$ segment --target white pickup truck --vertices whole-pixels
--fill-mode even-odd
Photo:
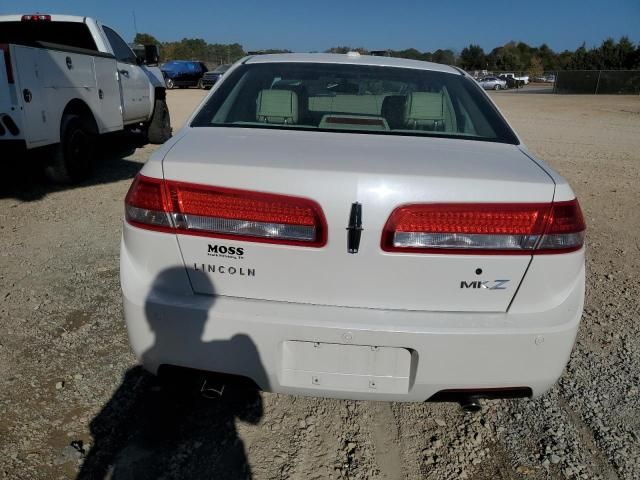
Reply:
[[[505,79],[506,80],[510,78],[511,79],[512,79],[520,85],[527,85],[531,82],[528,75],[515,75],[515,74],[511,72],[507,72],[507,73],[500,74],[499,78]]]
[[[95,157],[97,136],[134,129],[143,133],[147,142],[162,143],[171,137],[171,126],[166,102],[164,82],[159,68],[150,66],[158,63],[157,49],[148,48],[146,58],[137,57],[122,38],[112,29],[91,18],[75,16],[34,14],[0,16],[0,156],[4,161],[9,153],[48,148],[46,173],[52,180],[65,183],[79,181],[89,175]]]

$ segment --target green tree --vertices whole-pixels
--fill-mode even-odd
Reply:
[[[640,54],[640,45],[636,48],[626,35],[620,38],[617,47],[617,51],[619,59],[620,68],[629,69],[637,68],[634,61],[636,54]]]
[[[326,50],[325,53],[332,53],[345,54],[350,51],[352,51],[352,48],[348,46],[337,46]]]
[[[432,53],[432,62],[450,65],[455,65],[456,61],[454,52],[449,49],[441,50],[443,49],[439,49]]]
[[[427,53],[423,53],[418,50],[414,48],[407,49],[396,51],[391,51],[390,53],[392,57],[404,58],[416,60],[420,60],[425,61],[426,59]]]
[[[542,62],[543,70],[548,71],[556,70],[558,67],[558,56],[547,44],[543,43],[538,49],[537,56]]]
[[[147,33],[137,33],[133,39],[133,43],[137,44],[146,45],[160,45],[161,42],[160,42],[153,36]]]
[[[529,75],[534,77],[538,77],[542,76],[544,72],[544,68],[542,60],[537,56],[535,56],[531,59],[528,71]]]
[[[486,56],[483,49],[478,45],[471,44],[463,49],[460,55],[460,64],[463,69],[470,70],[478,70],[485,69],[487,61]]]

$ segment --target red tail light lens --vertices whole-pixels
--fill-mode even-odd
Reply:
[[[128,222],[138,227],[162,231],[173,231],[173,222],[170,213],[169,206],[164,185],[162,180],[137,175],[129,190],[125,199],[125,217]]]
[[[560,253],[579,249],[583,243],[585,227],[577,200],[552,204],[414,204],[397,208],[389,218],[383,232],[382,250],[393,252],[448,253],[469,254],[513,254]]]
[[[13,84],[14,80],[12,66],[11,62],[9,46],[8,44],[0,44],[0,49],[4,54],[4,60],[7,77],[8,83]]]
[[[169,181],[155,180],[138,174],[125,200],[126,218],[128,222],[139,227],[185,234],[238,239],[248,241],[320,247],[326,244],[327,233],[326,224],[321,208],[316,202],[303,198]]]
[[[540,243],[537,248],[537,253],[554,253],[578,250],[584,243],[584,238],[586,226],[580,206],[577,200],[575,199],[571,201],[553,203],[549,225]]]

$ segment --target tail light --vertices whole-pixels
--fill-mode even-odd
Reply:
[[[155,179],[138,175],[134,181],[125,199],[125,218],[132,225],[150,230],[260,242],[317,247],[325,246],[327,239],[326,222],[320,206],[315,202],[304,198],[248,191]]]
[[[20,19],[24,22],[36,22],[47,21],[51,21],[51,16],[49,15],[37,14],[34,14],[30,15],[23,15]]]
[[[9,44],[0,44],[0,49],[4,54],[4,60],[6,71],[8,83],[13,84],[14,82],[13,71],[11,62]]]
[[[416,204],[399,207],[390,215],[383,232],[381,249],[392,252],[479,254],[519,254],[564,253],[580,249],[584,241],[585,223],[578,203],[575,199],[571,201],[548,204]]]

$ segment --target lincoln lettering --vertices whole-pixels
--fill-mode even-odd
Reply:
[[[220,265],[204,264],[205,263],[200,264],[194,263],[194,270],[209,273],[214,273],[231,275],[244,276],[254,277],[256,274],[255,269],[249,268],[229,266]]]

